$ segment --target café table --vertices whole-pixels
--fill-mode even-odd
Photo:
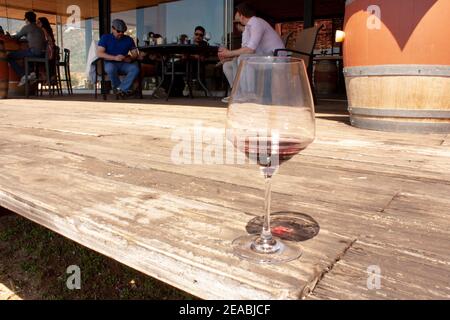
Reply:
[[[7,96],[10,97],[25,96],[25,92],[24,87],[19,87],[20,78],[15,72],[9,64],[8,65],[7,74],[2,74],[7,70],[2,70],[0,76],[4,79],[8,78],[8,85]],[[28,49],[28,42],[25,40],[18,40],[11,37],[7,35],[0,35],[0,41],[3,42],[4,48],[7,54],[15,51],[24,50]],[[24,66],[23,60],[18,60],[19,65]]]
[[[174,80],[176,75],[186,75],[186,82],[189,88],[190,97],[193,98],[192,89],[192,62],[197,61],[197,71],[196,80],[205,92],[206,96],[209,96],[210,94],[208,89],[201,79],[200,74],[201,62],[201,58],[211,56],[217,55],[219,47],[215,46],[201,46],[193,44],[164,44],[158,45],[143,46],[138,48],[139,52],[143,52],[147,55],[155,55],[161,58],[162,67],[161,72],[161,80],[158,86],[155,90],[153,96],[163,84],[166,75],[171,75],[171,80],[168,92],[167,99],[169,98],[173,86]],[[183,55],[183,59],[186,63],[186,72],[175,72],[175,57]],[[167,70],[167,61],[171,66],[168,72]]]

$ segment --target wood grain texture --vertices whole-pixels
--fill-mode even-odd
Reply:
[[[318,107],[317,141],[300,156],[286,163],[274,179],[273,211],[300,213],[311,217],[321,226],[318,236],[298,244],[305,252],[299,260],[281,266],[259,266],[235,258],[230,249],[231,240],[244,233],[248,222],[261,214],[263,203],[263,182],[254,165],[174,165],[170,155],[177,142],[172,139],[173,130],[184,128],[191,130],[200,124],[212,132],[224,131],[226,110],[213,100],[194,100],[199,106],[184,105],[192,101],[177,100],[173,103],[113,103],[82,101],[50,101],[38,99],[33,101],[19,100],[0,100],[0,205],[88,247],[152,276],[202,298],[235,299],[449,298],[450,255],[449,251],[450,233],[450,148],[447,135],[420,135],[366,131],[350,127],[342,104],[322,102]],[[373,293],[366,288],[367,267],[382,262],[383,288]]]
[[[7,287],[4,284],[0,283],[0,301],[7,300],[22,300],[22,299]]]

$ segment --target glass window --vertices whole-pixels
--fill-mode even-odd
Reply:
[[[59,4],[58,14],[57,18],[58,32],[59,36],[58,43],[61,48],[70,49],[70,64],[72,83],[73,89],[85,89],[90,88],[86,74],[86,63],[89,50],[93,40],[98,40],[99,36],[98,7],[98,1],[84,1],[65,1],[65,4]]]
[[[15,2],[11,0],[7,0],[0,4],[0,25],[4,30],[12,35],[16,33],[25,25],[24,20],[24,15],[26,11],[31,10],[35,12],[38,18],[45,17],[50,21],[58,46],[71,50],[71,62],[70,64],[73,89],[83,89],[87,87],[85,71],[87,55],[92,39],[98,39],[98,8],[97,1],[70,0],[56,1],[53,2],[49,1],[44,2],[40,1],[21,1],[20,9]]]
[[[27,10],[34,10],[39,17],[44,16],[48,18],[52,26],[58,46],[71,50],[71,75],[74,89],[93,88],[88,82],[85,74],[87,57],[92,41],[99,41],[98,1],[74,0],[42,1],[22,0],[19,8],[14,0],[5,0],[0,3],[0,24],[6,33],[15,34],[24,26],[24,15]],[[186,34],[193,39],[195,26],[203,26],[211,36],[209,43],[213,45],[223,43],[224,39],[224,17],[225,11],[224,0],[184,0],[169,2],[161,0],[153,0],[151,1],[112,1],[112,14],[111,19],[120,18],[126,22],[129,28],[128,34],[138,41],[138,45],[143,45],[149,32],[161,34],[169,42],[182,34]],[[135,9],[143,4],[148,2],[149,6]]]
[[[223,42],[224,30],[224,7],[223,0],[181,0],[144,8],[120,11],[124,8],[122,3],[112,3],[112,19],[119,18],[124,20],[127,24],[129,28],[129,33],[133,38],[138,39],[140,44],[143,44],[149,32],[160,34],[170,43],[173,39],[178,37],[182,34],[186,34],[192,39],[194,35],[194,30],[196,26],[203,26],[211,36],[210,44],[219,44]]]
[[[192,37],[193,37],[195,27],[199,25],[204,27],[211,35],[210,43],[214,44],[215,43],[219,44],[223,42],[224,30],[224,6],[222,0],[185,0],[166,4],[167,9],[166,34],[168,40],[185,33]]]

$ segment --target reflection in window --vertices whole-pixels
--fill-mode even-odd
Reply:
[[[66,48],[71,51],[71,74],[74,89],[92,88],[85,75],[87,55],[93,40],[99,41],[98,1],[71,0],[45,1],[23,1],[20,9],[15,0],[5,0],[0,3],[0,24],[7,33],[16,34],[24,25],[23,17],[26,11],[34,10],[39,17],[44,16],[48,18],[52,26],[58,44],[62,49]],[[195,26],[202,25],[211,35],[210,44],[218,44],[223,42],[224,10],[224,0],[180,0],[182,1],[167,2],[149,7],[136,9],[136,1],[112,1],[112,19],[121,18],[126,22],[129,28],[128,32],[134,39],[139,40],[139,45],[143,45],[149,32],[161,34],[169,42],[182,34],[186,34],[193,39]],[[79,7],[80,24],[74,26],[68,23],[73,12],[68,9],[74,5]],[[28,3],[29,7],[24,8],[24,4]],[[150,1],[157,4],[159,1]]]
[[[224,28],[224,9],[223,0],[183,0],[166,3],[151,7],[143,8],[135,10],[120,11],[120,4],[113,4],[112,11],[112,19],[119,18],[124,20],[127,24],[129,28],[129,35],[138,40],[141,45],[146,39],[149,32],[160,34],[169,42],[183,34],[187,34],[191,38],[193,38],[195,26],[202,25],[212,36],[210,44],[219,44],[223,42]]]

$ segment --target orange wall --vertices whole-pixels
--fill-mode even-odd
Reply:
[[[357,66],[395,64],[417,64],[450,65],[450,0],[355,0],[346,6],[345,28],[346,36],[344,43],[344,63],[346,67]],[[381,18],[377,29],[377,20],[367,10],[370,5],[377,5],[381,10]]]

